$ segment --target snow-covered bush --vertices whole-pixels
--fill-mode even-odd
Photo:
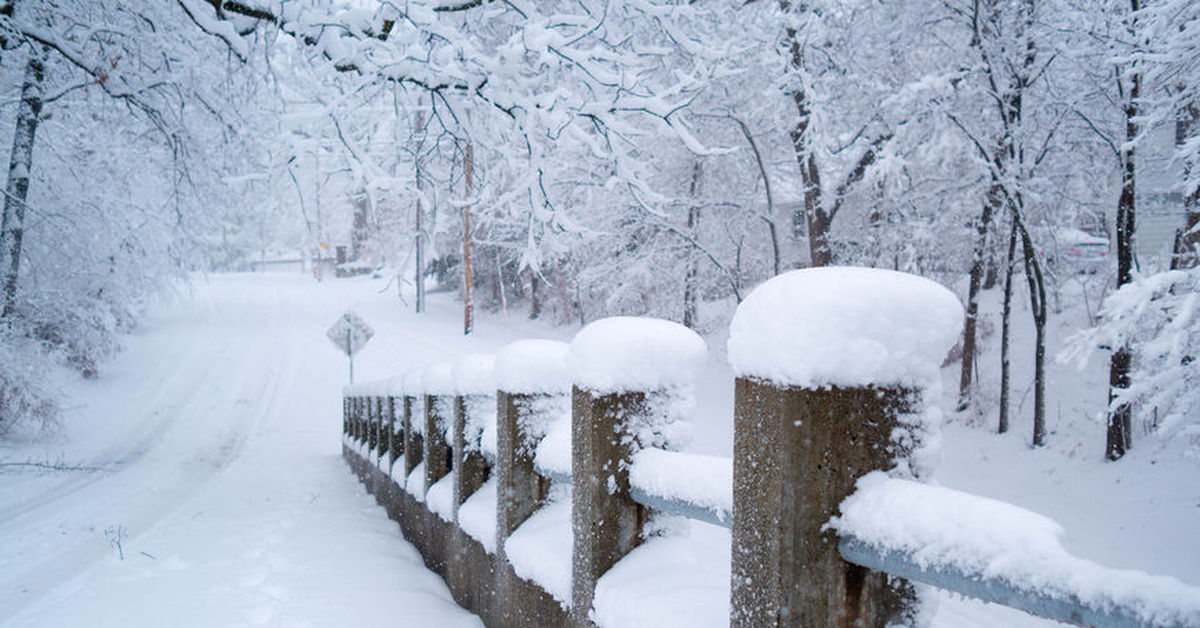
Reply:
[[[48,362],[37,344],[10,331],[0,327],[0,437],[21,426],[46,427],[52,423],[57,414],[57,405],[43,384]]]
[[[1191,440],[1190,455],[1200,457],[1200,355],[1200,317],[1196,314],[1200,301],[1200,269],[1168,271],[1138,278],[1112,295],[1101,309],[1100,322],[1095,328],[1081,332],[1073,338],[1060,359],[1084,362],[1097,346],[1112,349],[1128,344],[1133,354],[1134,364],[1130,387],[1113,399],[1112,404],[1131,403],[1134,415],[1163,438],[1183,437]]]

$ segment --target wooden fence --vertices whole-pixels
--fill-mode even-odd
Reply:
[[[1200,591],[1167,579],[1113,570],[1127,585],[1110,591],[1073,585],[1074,573],[1105,574],[1070,562],[1059,586],[1048,587],[988,566],[929,559],[929,547],[903,547],[842,533],[832,524],[861,477],[891,469],[912,450],[895,436],[908,428],[921,391],[895,386],[805,387],[742,376],[735,381],[734,459],[715,459],[645,447],[637,432],[655,410],[657,389],[598,391],[572,381],[506,390],[500,384],[495,391],[446,387],[444,374],[346,388],[344,403],[344,457],[433,569],[444,576],[455,599],[491,626],[588,626],[597,580],[642,541],[648,516],[657,509],[732,528],[731,626],[880,627],[913,621],[917,606],[913,580],[1080,626],[1200,626]],[[570,486],[570,538],[570,586],[544,586],[517,574],[506,544],[520,526],[551,502],[555,485]],[[565,414],[568,406],[570,464],[549,464],[537,451],[543,439],[558,438],[532,415],[547,408]],[[702,496],[669,489],[669,478],[640,479],[639,470],[650,468],[720,477]],[[462,505],[473,498],[494,504],[493,539],[464,513]],[[639,351],[635,341],[612,351]],[[495,412],[494,429],[486,415]]]

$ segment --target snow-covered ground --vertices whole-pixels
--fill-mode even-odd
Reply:
[[[526,321],[522,313],[478,313],[475,335],[463,337],[461,307],[447,294],[431,295],[428,314],[416,317],[381,280],[362,278],[319,283],[298,275],[203,276],[152,307],[142,328],[127,340],[127,349],[92,382],[62,375],[59,385],[71,400],[60,430],[49,438],[0,444],[0,488],[0,626],[477,625],[477,620],[451,602],[447,591],[355,480],[340,458],[340,390],[346,379],[346,362],[324,336],[325,329],[346,309],[353,309],[376,328],[376,336],[355,360],[356,381],[381,379],[430,362],[470,353],[493,352],[518,337],[569,340],[578,329]],[[1102,402],[1103,373],[1052,366],[1049,447],[1029,450],[1026,405],[1018,411],[1011,435],[997,436],[965,417],[950,417],[937,483],[1010,502],[1054,518],[1065,527],[1067,550],[1110,567],[1141,569],[1200,586],[1200,466],[1182,455],[1183,447],[1142,438],[1119,464],[1102,462],[1103,429],[1088,417]],[[709,362],[701,374],[692,451],[729,457],[732,443],[732,377],[725,363],[725,330],[709,335]],[[945,628],[1048,625],[1017,611],[945,596],[934,624]],[[719,554],[723,531],[704,528],[692,550]],[[1051,335],[1056,343],[1071,325],[1067,321]],[[56,464],[57,470],[13,463]],[[670,561],[687,549],[666,551]]]

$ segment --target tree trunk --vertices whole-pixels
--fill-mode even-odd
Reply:
[[[364,245],[369,238],[369,221],[368,217],[369,209],[369,198],[367,192],[364,188],[353,200],[354,210],[352,225],[352,230],[350,256],[350,261],[360,261],[364,252]]]
[[[529,319],[534,320],[540,316],[541,304],[539,292],[539,275],[536,269],[530,268],[530,304]]]
[[[803,207],[793,218],[793,233],[799,236],[801,220],[806,227],[809,241],[810,265],[814,267],[826,266],[832,263],[832,256],[828,241],[830,221],[821,204],[820,176],[815,156],[809,144],[808,132],[812,114],[804,88],[800,85],[790,96],[797,109],[798,119],[790,132],[795,157],[799,165],[803,198]],[[802,72],[804,60],[802,44],[798,38],[798,32],[790,26],[787,31],[792,70],[798,74]],[[788,2],[782,2],[781,6],[786,10],[790,7]]]
[[[1007,433],[1009,426],[1010,386],[1011,376],[1010,353],[1010,341],[1012,290],[1012,282],[1018,231],[1014,220],[1010,229],[1010,235],[1006,260],[1002,317],[1001,354],[1001,375],[999,409],[998,433]]]
[[[985,259],[987,248],[987,237],[994,214],[1003,203],[1003,197],[998,182],[993,181],[989,190],[976,227],[977,235],[971,266],[963,332],[960,386],[957,411],[966,410],[970,403],[977,339],[978,302],[985,268]]]
[[[1141,78],[1135,71],[1131,76],[1124,109],[1126,126],[1125,142],[1122,146],[1122,184],[1117,211],[1116,226],[1118,266],[1117,275],[1117,288],[1132,282],[1136,205],[1136,177],[1133,142],[1139,132],[1136,120],[1138,113],[1137,102],[1140,96]],[[1116,348],[1110,363],[1109,415],[1107,420],[1106,457],[1110,460],[1121,459],[1131,445],[1131,408],[1124,402],[1113,408],[1112,403],[1119,395],[1120,390],[1127,389],[1131,382],[1132,356],[1128,345]],[[1140,9],[1140,0],[1132,0],[1132,11]]]
[[[415,312],[422,313],[425,309],[424,256],[424,241],[422,219],[423,214],[422,199],[423,184],[420,163],[420,141],[414,157],[414,164],[417,194],[415,210],[415,254],[416,260],[415,267]],[[424,134],[424,119],[423,112],[417,111],[416,129],[417,135]]]
[[[8,319],[15,312],[27,196],[31,172],[35,137],[42,107],[42,88],[44,77],[44,62],[41,49],[35,48],[30,52],[21,91],[21,99],[17,114],[3,208],[3,217],[0,221],[0,272],[3,278],[3,306],[0,319]]]
[[[696,284],[699,272],[699,261],[697,253],[693,249],[687,266],[684,283],[683,309],[682,324],[694,330],[698,322],[697,301],[698,301]],[[687,220],[687,232],[695,239],[700,217],[700,208],[695,200],[702,169],[701,163],[698,158],[694,163],[689,193],[692,201],[688,209]]]
[[[463,208],[463,240],[464,282],[463,286],[464,294],[464,335],[470,335],[473,331],[473,282],[471,250],[471,206],[467,203]],[[470,198],[473,192],[473,152],[471,143],[466,144],[464,159],[464,173],[466,197]]]
[[[1013,207],[1014,219],[1021,236],[1024,254],[1024,268],[1028,284],[1031,308],[1035,326],[1035,359],[1034,392],[1033,446],[1042,446],[1045,442],[1045,330],[1047,318],[1045,283],[1032,241],[1020,217],[1019,208]]]

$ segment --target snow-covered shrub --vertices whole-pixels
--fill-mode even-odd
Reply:
[[[0,328],[0,436],[4,436],[12,430],[22,426],[45,427],[51,425],[57,414],[57,405],[43,384],[48,361],[37,344],[14,333]]]
[[[1100,322],[1095,328],[1081,332],[1074,337],[1060,359],[1084,362],[1096,347],[1115,348],[1128,344],[1133,354],[1134,362],[1130,387],[1113,399],[1113,404],[1130,403],[1136,417],[1164,438],[1181,437],[1191,439],[1190,455],[1200,457],[1200,360],[1200,317],[1196,314],[1200,301],[1200,269],[1167,271],[1135,279],[1112,295],[1100,310]]]

